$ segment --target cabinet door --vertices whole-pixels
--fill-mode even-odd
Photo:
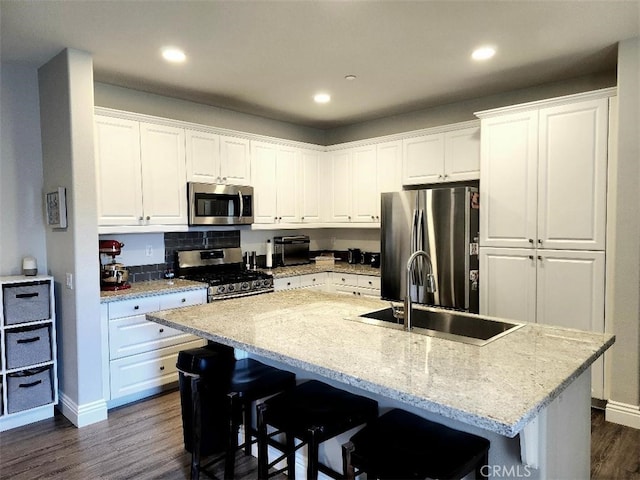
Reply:
[[[186,155],[187,181],[210,183],[218,183],[221,181],[220,172],[220,140],[218,135],[206,132],[186,130]]]
[[[351,196],[352,188],[351,169],[350,165],[351,161],[351,153],[347,150],[331,152],[329,157],[329,161],[331,172],[330,176],[331,188],[331,196],[330,200],[331,204],[330,221],[335,222],[351,222]]]
[[[300,213],[302,223],[316,223],[322,221],[320,192],[321,172],[321,161],[322,157],[321,152],[310,150],[305,150],[300,153],[299,185]]]
[[[352,174],[352,221],[359,222],[375,222],[379,209],[379,196],[377,184],[377,172],[376,149],[375,145],[370,146],[353,149],[351,162]]]
[[[432,134],[403,140],[402,182],[404,185],[436,183],[443,181],[444,163],[444,134]]]
[[[254,219],[255,223],[275,223],[277,220],[277,200],[276,187],[277,189],[276,174],[277,146],[260,142],[251,142],[252,162],[252,170],[254,174]]]
[[[605,264],[605,252],[537,250],[537,319],[538,323],[598,332],[604,332]],[[592,397],[604,399],[604,363],[602,357],[592,364]]]
[[[226,136],[220,136],[220,168],[221,182],[234,185],[251,185],[252,181],[251,175],[250,144],[249,140],[236,137]]]
[[[96,115],[95,120],[95,154],[97,181],[97,197],[98,225],[139,225],[142,214],[142,192],[140,148],[140,131],[138,122]]]
[[[298,187],[298,152],[296,148],[290,147],[278,147],[276,167],[276,204],[278,221],[284,223],[294,223],[299,221],[298,206],[299,208]]]
[[[184,129],[145,123],[141,123],[141,146],[143,201],[145,223],[151,225],[187,225],[186,168],[185,163],[185,134]]]
[[[396,192],[402,190],[402,181],[401,177],[402,161],[402,141],[391,141],[377,144],[377,175],[378,193],[389,192]],[[377,215],[379,215],[380,199],[378,195],[378,211]]]
[[[536,263],[533,250],[509,248],[480,248],[480,314],[520,321],[535,322],[536,316]]]
[[[606,208],[608,106],[607,98],[542,109],[539,114],[540,146],[539,155],[538,237],[540,247],[557,249],[603,250],[605,246]]]
[[[536,237],[537,157],[537,111],[503,115],[481,120],[481,170],[480,187],[481,209],[480,220],[481,246],[506,247],[533,247]]]
[[[443,180],[447,181],[460,181],[475,180],[480,178],[480,127],[473,127],[445,133],[445,159]]]

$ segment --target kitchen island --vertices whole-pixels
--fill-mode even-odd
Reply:
[[[490,465],[507,473],[526,472],[528,478],[588,478],[590,438],[590,366],[614,341],[614,336],[533,324],[528,324],[482,347],[362,323],[356,320],[360,314],[389,306],[386,302],[301,289],[222,301],[203,305],[148,314],[147,319],[227,345],[297,373],[299,378],[317,378],[378,400],[381,408],[400,407],[452,427],[482,435],[491,440]]]

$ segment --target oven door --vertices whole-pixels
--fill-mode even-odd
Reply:
[[[189,182],[187,185],[189,205],[189,225],[235,225],[252,224],[254,220],[253,209],[253,187],[218,184],[212,184]]]

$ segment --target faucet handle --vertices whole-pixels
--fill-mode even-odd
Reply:
[[[392,310],[392,314],[398,323],[402,320],[404,319],[404,306],[402,305],[394,305],[393,302],[389,302]]]

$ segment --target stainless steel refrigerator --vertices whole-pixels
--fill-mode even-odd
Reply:
[[[479,309],[478,283],[479,197],[477,187],[456,187],[415,190],[381,194],[381,295],[384,300],[404,301],[406,289],[406,264],[410,255],[417,250],[424,250],[430,257],[437,290],[433,294],[426,291],[424,278],[429,266],[422,256],[417,258],[410,281],[411,300],[418,303],[478,313]]]

